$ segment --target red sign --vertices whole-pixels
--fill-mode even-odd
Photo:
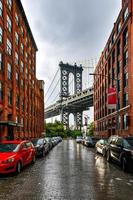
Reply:
[[[107,105],[108,109],[115,109],[116,107],[116,89],[114,88],[109,88],[108,90],[108,94]]]

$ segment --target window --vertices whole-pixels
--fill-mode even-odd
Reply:
[[[123,34],[123,44],[125,47],[128,43],[128,30],[126,28]]]
[[[24,35],[24,31],[22,25],[21,27],[21,35],[23,36]]]
[[[8,105],[12,105],[12,90],[8,89]]]
[[[124,54],[124,58],[123,56],[124,61],[123,62],[124,66],[126,66],[128,62],[128,51],[125,51]]]
[[[12,53],[12,45],[9,39],[7,39],[7,52],[10,56]]]
[[[21,72],[25,71],[24,70],[24,65],[22,61],[21,62]]]
[[[117,56],[120,55],[121,48],[120,43],[120,39],[117,44]]]
[[[128,93],[126,93],[124,94],[124,98],[123,101],[124,99],[123,105],[125,108],[128,104]]]
[[[2,53],[0,53],[0,70],[4,69],[3,68],[2,63]]]
[[[11,24],[11,20],[9,16],[7,14],[7,28],[10,33],[11,31],[12,25]]]
[[[3,6],[2,1],[0,0],[0,16],[2,16]]]
[[[28,61],[28,55],[26,51],[25,55],[25,59],[27,63]]]
[[[117,26],[117,33],[119,33],[121,29],[121,22],[119,22]]]
[[[28,79],[28,69],[26,67],[26,79]]]
[[[115,48],[112,53],[112,65],[115,61]]]
[[[15,16],[15,20],[17,25],[19,25],[19,18],[16,12]]]
[[[21,88],[24,89],[24,82],[22,78],[21,81]]]
[[[17,32],[15,32],[15,42],[17,46],[19,42],[19,37]]]
[[[18,64],[18,54],[19,53],[15,52],[15,64],[19,65]]]
[[[19,108],[19,95],[16,95],[16,107]]]
[[[127,87],[128,85],[128,73],[124,73],[124,84],[123,82],[124,87]]]
[[[127,7],[123,14],[123,20],[124,22],[127,18],[129,13],[128,11],[128,7]]]
[[[120,91],[121,88],[120,87],[120,80],[117,80],[117,89],[119,93]]]
[[[12,0],[7,0],[7,4],[9,9],[11,10],[12,4]]]
[[[7,64],[8,72],[8,79],[11,80],[12,76],[12,68],[10,63]]]
[[[117,65],[117,76],[120,72],[121,64],[121,60],[118,60]]]
[[[114,43],[115,39],[115,32],[112,36],[112,45]]]
[[[128,116],[129,118],[128,114],[125,114],[124,117],[123,125],[124,127],[122,128],[127,129],[128,129]]]
[[[20,51],[23,55],[24,48],[23,44],[21,43]]]
[[[0,82],[0,101],[4,100],[3,99],[3,88],[1,80]]]
[[[24,97],[22,100],[22,109],[24,112]]]
[[[16,85],[19,86],[19,75],[16,71]]]
[[[0,28],[0,43],[2,43],[3,33],[3,31],[1,27]]]

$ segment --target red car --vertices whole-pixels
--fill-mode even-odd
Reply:
[[[20,172],[23,167],[24,166],[30,163],[34,163],[35,161],[35,149],[33,145],[30,141],[4,141],[0,142],[0,173],[4,174],[7,173],[13,172],[20,173]]]

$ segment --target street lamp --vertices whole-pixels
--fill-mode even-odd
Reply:
[[[111,78],[110,79],[115,81],[116,83],[116,129],[118,133],[119,124],[117,123],[119,123],[118,118],[119,105],[118,98],[119,98],[118,93],[118,79],[112,78],[106,75],[101,74],[97,73],[91,73],[88,75],[98,76],[102,76],[107,78]]]

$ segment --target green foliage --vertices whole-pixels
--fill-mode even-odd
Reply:
[[[49,137],[47,136],[52,137],[61,136],[62,138],[67,137],[66,133],[65,132],[64,127],[62,123],[58,121],[53,122],[55,123],[47,123],[46,126],[46,136]]]
[[[46,136],[48,137],[52,137],[61,136],[62,138],[73,137],[71,138],[76,138],[76,137],[81,135],[81,131],[77,130],[72,130],[74,131],[70,130],[65,130],[64,127],[63,123],[59,122],[60,121],[56,121],[53,123],[47,123],[46,126]]]
[[[93,136],[94,132],[94,123],[92,122],[88,125],[87,130],[87,135],[89,136]]]

